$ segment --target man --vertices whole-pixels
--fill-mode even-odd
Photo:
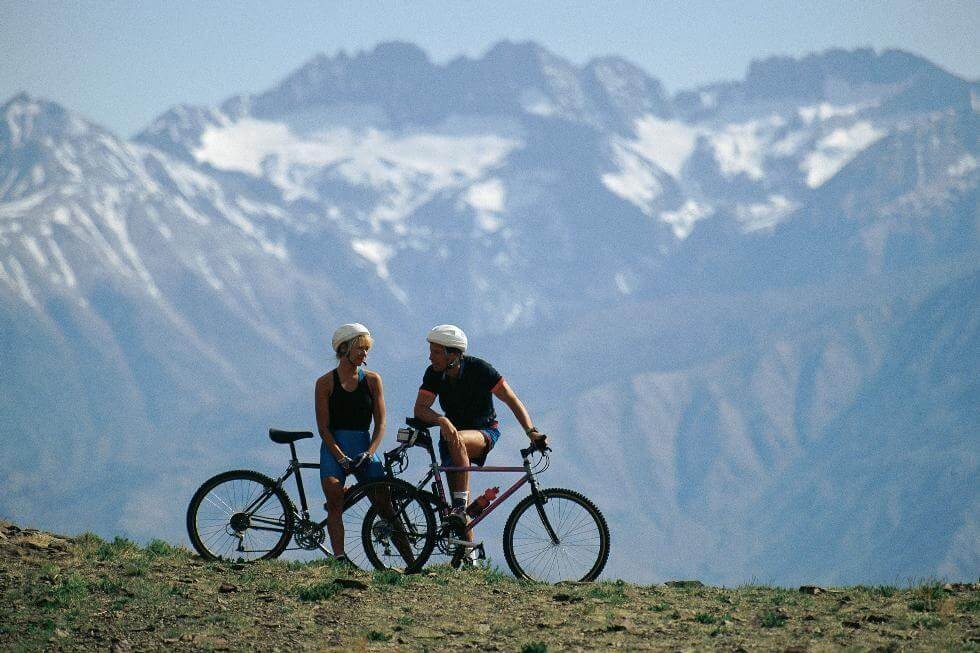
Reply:
[[[468,343],[464,332],[455,325],[438,325],[428,332],[430,366],[426,369],[414,408],[414,417],[440,426],[440,453],[443,464],[461,467],[473,464],[482,466],[500,435],[492,399],[494,395],[508,406],[532,442],[542,451],[547,445],[547,437],[535,428],[525,407],[503,377],[487,362],[474,356],[465,355]],[[447,474],[452,496],[452,518],[462,527],[466,522],[465,511],[469,498],[469,472],[452,472]],[[432,409],[437,396],[444,415]]]

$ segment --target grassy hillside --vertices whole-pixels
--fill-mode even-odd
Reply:
[[[720,648],[725,649],[921,649],[980,650],[980,584],[923,584],[909,588],[853,587],[835,589],[746,586],[730,589],[705,587],[694,581],[642,587],[617,581],[589,584],[540,585],[517,581],[492,567],[458,572],[439,566],[412,577],[389,572],[348,571],[329,563],[268,562],[251,565],[206,563],[186,550],[156,540],[143,549],[122,538],[109,543],[91,534],[67,538],[0,521],[0,650],[342,650],[442,650],[549,651],[622,647],[628,649]]]

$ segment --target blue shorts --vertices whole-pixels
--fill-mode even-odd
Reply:
[[[333,432],[334,440],[347,457],[353,458],[369,449],[370,437],[368,431],[346,430],[338,430]],[[336,460],[327,445],[322,442],[320,454],[320,478],[334,477],[340,480],[342,484],[346,482],[347,474]],[[375,454],[354,474],[359,482],[384,477],[384,468],[379,456]]]
[[[482,429],[478,429],[484,436],[486,447],[483,453],[480,457],[470,459],[471,464],[476,465],[481,467],[485,464],[487,456],[494,447],[500,436],[500,431],[496,428],[486,428]],[[439,448],[440,456],[443,466],[452,466],[451,457],[445,441],[440,438],[439,443]],[[463,430],[472,430],[470,429],[460,429]]]

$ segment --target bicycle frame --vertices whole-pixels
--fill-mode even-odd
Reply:
[[[452,466],[442,466],[434,464],[427,478],[433,478],[437,493],[443,504],[442,511],[446,510],[448,505],[440,472],[481,472],[498,473],[505,472],[522,473],[524,475],[498,496],[476,517],[468,523],[467,528],[473,529],[506,500],[527,483],[531,483],[532,493],[537,494],[537,484],[533,472],[527,467],[493,466],[489,467],[469,466],[456,467]]]
[[[498,496],[477,516],[467,523],[467,530],[472,530],[513,494],[527,483],[531,484],[531,493],[536,499],[535,504],[546,530],[553,542],[558,542],[558,538],[545,514],[542,506],[546,499],[539,493],[537,479],[530,462],[525,456],[523,466],[463,466],[439,465],[436,460],[433,439],[427,429],[419,429],[419,433],[424,433],[426,437],[421,437],[409,444],[403,444],[397,449],[403,452],[412,446],[421,446],[429,455],[430,461],[429,470],[426,475],[415,487],[420,490],[432,481],[433,493],[440,500],[439,512],[443,518],[448,511],[450,503],[447,497],[440,472],[513,473],[523,473],[522,477]],[[391,469],[389,454],[386,454],[386,470],[390,477],[394,475]]]
[[[320,463],[304,463],[299,461],[294,442],[289,442],[291,457],[290,461],[285,472],[274,481],[277,486],[282,486],[294,473],[296,476],[296,483],[299,494],[300,502],[300,507],[299,516],[305,520],[309,520],[309,508],[305,492],[301,471],[303,469],[320,469]],[[317,524],[322,527],[326,524],[326,518]]]

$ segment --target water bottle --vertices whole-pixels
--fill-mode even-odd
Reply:
[[[499,492],[499,487],[492,487],[485,490],[485,492],[478,497],[467,507],[466,511],[469,516],[474,518],[480,515],[494,499],[495,499]]]

